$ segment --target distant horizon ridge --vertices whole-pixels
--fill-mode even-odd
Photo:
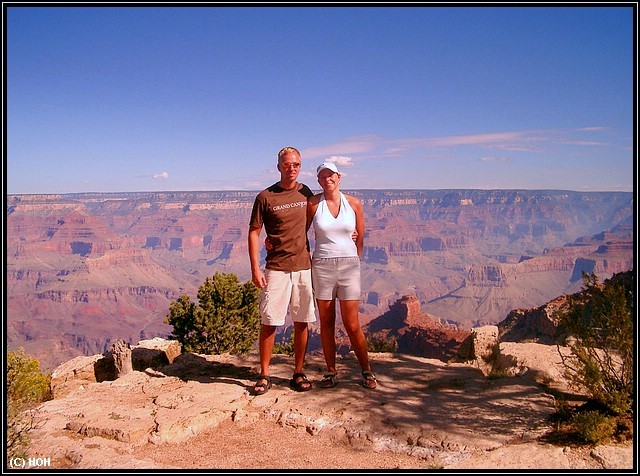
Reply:
[[[537,189],[515,188],[350,188],[346,187],[344,191],[430,191],[434,192],[443,191],[475,191],[490,192],[494,191],[527,192],[560,192],[583,193],[633,193],[636,191],[616,190],[581,190],[565,189],[543,188]],[[69,192],[15,193],[6,193],[6,197],[13,196],[46,195],[56,196],[73,195],[101,195],[134,194],[182,193],[255,193],[259,193],[262,189],[249,190],[247,189],[224,189],[216,190],[213,189],[209,190],[173,190],[143,191],[93,191]]]

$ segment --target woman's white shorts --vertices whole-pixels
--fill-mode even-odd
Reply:
[[[359,257],[342,257],[338,258],[312,258],[312,279],[315,298],[321,300],[333,300],[337,298],[340,300],[360,300],[361,288],[361,278],[360,261]]]

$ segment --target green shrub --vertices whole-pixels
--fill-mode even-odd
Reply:
[[[633,271],[618,274],[601,284],[595,275],[583,274],[584,283],[582,292],[569,297],[567,309],[557,312],[559,327],[565,329],[571,339],[567,341],[573,355],[568,356],[560,354],[566,371],[565,375],[574,386],[585,389],[593,400],[600,403],[612,413],[618,415],[629,413],[633,409],[634,387],[633,360],[633,323],[634,287]]]
[[[284,339],[280,342],[274,342],[273,353],[275,354],[294,355],[295,351],[294,342],[294,336],[295,332],[292,328],[292,331],[289,340]]]
[[[259,336],[260,319],[258,309],[259,289],[250,281],[241,285],[236,275],[216,272],[212,278],[207,278],[197,293],[198,304],[192,303],[186,294],[170,304],[170,311],[164,322],[173,326],[172,337],[179,341],[185,351],[205,354],[244,353],[250,351]]]
[[[43,373],[40,369],[40,364],[38,360],[27,355],[21,347],[17,352],[8,352],[7,357],[7,453],[9,457],[24,457],[29,443],[29,434],[35,427],[35,413],[34,409],[38,404],[51,399],[50,384],[50,375]]]
[[[597,444],[604,444],[611,440],[615,433],[617,425],[616,418],[611,416],[607,416],[597,411],[588,411],[575,414],[571,421],[573,427],[579,436],[588,443]]]
[[[369,352],[387,352],[392,353],[397,352],[398,348],[398,343],[393,337],[388,339],[367,339],[367,348]]]

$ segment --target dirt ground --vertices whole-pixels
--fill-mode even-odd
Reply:
[[[193,469],[248,470],[271,469],[344,469],[435,470],[443,468],[430,460],[390,451],[375,451],[365,447],[354,447],[346,440],[335,440],[321,433],[314,436],[299,428],[286,427],[266,419],[251,425],[241,425],[227,420],[217,427],[206,431],[182,443],[166,445],[145,445],[136,449],[135,456],[141,459],[151,460],[166,468]],[[602,466],[589,455],[589,448],[571,448],[570,455],[574,468],[602,470]],[[469,467],[481,468],[471,463]]]
[[[252,425],[239,425],[230,421],[224,422],[216,428],[210,429],[182,443],[167,445],[146,445],[137,449],[135,455],[141,459],[153,460],[162,465],[185,469],[363,469],[404,469],[433,468],[428,461],[403,454],[390,452],[374,452],[365,448],[354,448],[347,442],[333,441],[330,437],[320,434],[313,436],[300,428],[284,427],[273,421],[264,419]]]

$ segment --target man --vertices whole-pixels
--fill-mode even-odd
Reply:
[[[293,377],[290,381],[290,386],[297,391],[311,390],[311,383],[303,372],[303,368],[309,335],[308,324],[316,321],[311,276],[311,263],[306,228],[306,216],[307,198],[314,194],[307,186],[297,181],[301,166],[301,155],[294,147],[284,147],[278,154],[277,168],[280,173],[280,180],[258,194],[254,202],[249,228],[248,246],[253,282],[261,290],[260,299],[261,330],[259,340],[260,362],[260,375],[253,389],[255,395],[265,394],[271,387],[269,368],[277,327],[284,325],[288,308],[291,313],[294,326],[294,353],[295,365]],[[261,272],[259,260],[260,235],[263,225],[270,245],[267,251],[265,271]]]

